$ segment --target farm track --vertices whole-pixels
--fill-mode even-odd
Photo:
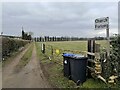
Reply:
[[[32,55],[29,62],[28,63],[20,72],[15,72],[14,69],[15,71],[15,67],[18,63],[21,58],[29,48],[29,47],[22,52],[17,56],[14,59],[11,63],[3,68],[3,75],[2,73],[3,77],[3,88],[50,88],[50,86],[44,76],[41,69],[39,61],[36,54],[36,49],[35,44],[33,50]]]

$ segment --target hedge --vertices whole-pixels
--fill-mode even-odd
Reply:
[[[4,58],[8,56],[15,51],[17,51],[19,48],[23,47],[28,43],[30,43],[30,41],[26,40],[18,39],[5,37],[2,37],[2,58]]]

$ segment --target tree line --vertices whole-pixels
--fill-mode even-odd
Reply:
[[[49,36],[46,36],[42,37],[36,37],[33,39],[37,42],[41,42],[54,41],[74,41],[85,40],[92,39],[90,38],[86,38],[72,37],[66,37],[60,36],[62,37],[52,36],[53,37]],[[107,38],[103,37],[96,37],[93,39],[98,40],[105,40]]]

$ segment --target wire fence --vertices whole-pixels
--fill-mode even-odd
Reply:
[[[63,56],[62,55],[63,55],[63,53],[82,54],[82,55],[87,56],[87,51],[80,51],[80,50],[68,50],[68,49],[62,49],[51,45],[45,45],[44,51],[45,50],[45,53],[43,53],[49,60],[54,61],[56,63],[60,65],[63,65]],[[42,48],[42,47],[41,48]],[[42,50],[42,49],[41,49]],[[43,52],[43,51],[42,51]]]

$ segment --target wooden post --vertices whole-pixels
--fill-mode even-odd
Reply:
[[[95,53],[95,40],[88,40],[88,52]],[[89,60],[90,59],[94,59],[94,56],[88,55]]]
[[[51,45],[51,56],[53,56],[53,47]]]
[[[88,40],[88,52],[93,53],[95,53],[95,40]],[[93,63],[89,61],[88,60],[88,65],[89,67],[93,67],[94,65],[94,63]],[[89,55],[88,53],[88,59],[90,59],[94,60],[95,56]],[[88,68],[87,75],[88,77],[92,77],[91,74],[91,72]]]
[[[100,44],[95,44],[95,52],[99,53],[100,51]]]
[[[42,43],[42,49],[41,50],[44,55],[45,53],[45,44]]]
[[[100,59],[100,44],[95,44],[95,73],[97,74],[101,74],[102,70]]]

